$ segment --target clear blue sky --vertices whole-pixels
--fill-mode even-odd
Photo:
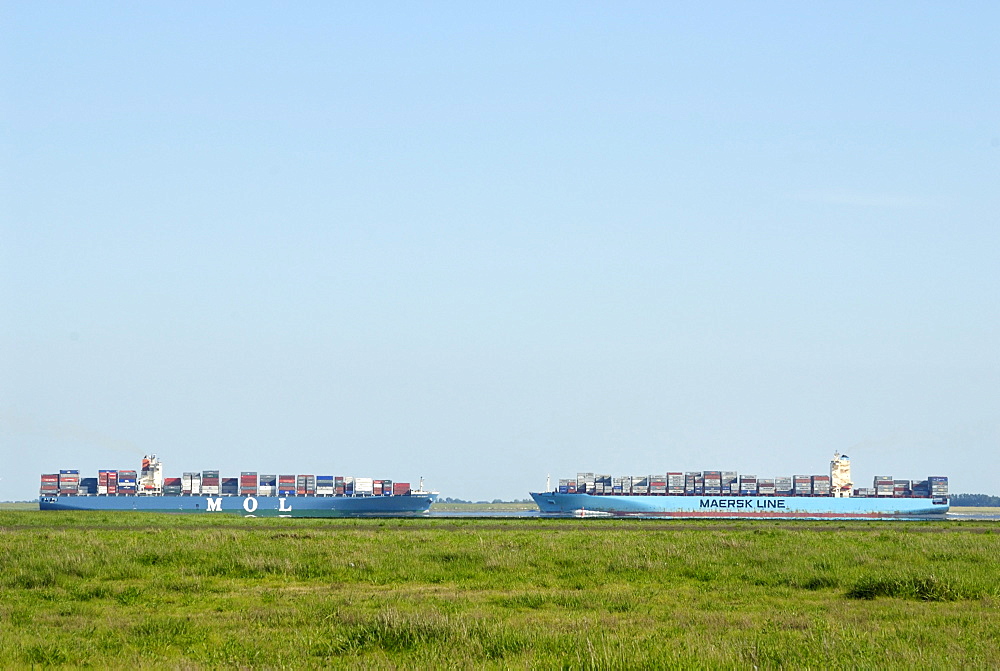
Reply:
[[[0,500],[34,498],[42,471],[136,467],[142,453],[157,453],[172,476],[191,470],[321,473],[425,480],[445,497],[514,498],[579,470],[626,474],[723,468],[766,476],[825,472],[835,449],[852,456],[856,477],[950,475],[953,491],[1000,494],[1000,8],[997,2],[696,2],[56,3],[31,1],[0,6]]]

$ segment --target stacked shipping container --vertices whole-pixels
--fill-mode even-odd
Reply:
[[[407,496],[413,493],[410,483],[379,479],[324,475],[280,475],[266,474],[258,476],[257,472],[241,472],[239,477],[221,478],[218,469],[200,472],[186,472],[180,477],[163,478],[161,492],[142,492],[167,495],[258,496]],[[65,470],[58,473],[41,475],[40,496],[80,495],[137,495],[136,470],[99,470],[97,478],[80,479],[78,470]],[[607,493],[611,493],[612,487],[608,476]]]
[[[259,484],[257,474],[256,472],[241,472],[239,479],[239,495],[249,495],[254,496],[258,494]]]
[[[894,479],[890,476],[875,476],[872,488],[859,488],[854,491],[854,496],[871,497],[889,497],[942,498],[948,496],[948,478],[941,476],[932,476],[922,481],[914,481]]]
[[[117,470],[99,470],[98,473],[97,495],[110,495],[117,494]]]
[[[41,475],[41,479],[40,494],[43,496],[47,495],[51,496],[59,494],[59,473],[54,474],[45,474]]]
[[[575,479],[559,479],[557,492],[562,493],[585,493],[601,495],[621,495],[758,496],[833,496],[831,475],[801,475],[758,478],[754,475],[739,475],[734,471],[706,471],[702,472],[670,472],[665,475],[631,476],[614,477],[591,473],[580,472]],[[885,496],[926,498],[948,496],[948,477],[934,476],[918,483],[904,480],[895,480],[890,476],[876,476],[873,488],[859,488],[854,490],[854,497]]]
[[[117,486],[119,494],[135,494],[137,490],[137,485],[136,470],[118,470]]]
[[[163,485],[163,495],[179,495],[183,492],[182,478],[171,477],[173,478],[164,478]]]
[[[73,495],[78,494],[79,486],[79,470],[60,470],[58,477],[58,490],[60,495]]]
[[[201,477],[201,493],[207,495],[216,495],[220,494],[220,472],[217,470],[207,470],[202,472]]]

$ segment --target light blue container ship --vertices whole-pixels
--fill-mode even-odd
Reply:
[[[575,480],[561,480],[557,489],[530,493],[543,516],[576,517],[712,518],[870,520],[941,517],[949,510],[947,477],[933,476],[918,482],[895,480],[888,476],[876,476],[873,488],[854,488],[850,478],[850,462],[848,457],[836,453],[832,462],[830,475],[798,476],[760,480],[754,476],[739,476],[734,472],[712,471],[615,478],[581,472]]]
[[[398,517],[427,515],[438,493],[423,490],[422,481],[419,488],[411,490],[409,484],[366,478],[339,478],[310,475],[258,477],[256,473],[243,472],[239,478],[218,478],[218,471],[185,474],[183,478],[163,478],[161,462],[154,456],[144,457],[141,471],[100,471],[98,478],[80,480],[78,471],[72,470],[42,476],[38,508],[44,511],[128,511],[174,513],[235,515],[247,517]]]
[[[630,517],[828,519],[836,520],[859,519],[892,519],[910,517],[941,516],[949,510],[947,498],[923,499],[914,498],[806,497],[754,497],[728,496],[724,497],[636,495],[619,496],[613,495],[563,494],[556,492],[530,493],[542,515],[582,517]]]

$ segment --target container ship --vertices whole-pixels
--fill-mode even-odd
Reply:
[[[62,470],[57,473],[42,475],[39,502],[40,510],[140,511],[176,513],[215,513],[257,517],[388,517],[426,515],[438,492],[423,491],[422,480],[418,489],[412,489],[409,483],[369,478],[319,475],[282,475],[241,472],[239,477],[221,477],[218,470],[185,473],[180,477],[164,477],[162,463],[156,455],[143,457],[141,470],[99,470],[96,478],[80,478],[78,470]]]
[[[672,472],[661,475],[626,476],[616,477],[592,473],[579,473],[575,479],[560,479],[556,490],[530,494],[544,516],[580,517],[723,518],[818,519],[890,519],[942,516],[949,510],[948,477],[932,476],[920,481],[898,480],[888,476],[875,476],[872,488],[855,488],[851,478],[849,457],[837,453],[831,462],[829,475],[800,475],[760,479],[753,475],[741,475],[733,471]]]

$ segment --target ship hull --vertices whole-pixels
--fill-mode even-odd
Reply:
[[[39,510],[58,511],[128,511],[197,514],[225,514],[249,517],[392,517],[426,515],[436,497],[433,493],[395,496],[295,496],[283,497],[261,496],[208,496],[202,495],[158,496],[43,496],[39,498]]]
[[[657,496],[573,494],[548,492],[531,494],[543,516],[578,517],[700,518],[730,519],[735,518],[766,519],[828,519],[837,520],[860,519],[887,519],[941,517],[950,509],[946,499],[914,498],[846,498],[802,496],[798,497],[706,496]]]

